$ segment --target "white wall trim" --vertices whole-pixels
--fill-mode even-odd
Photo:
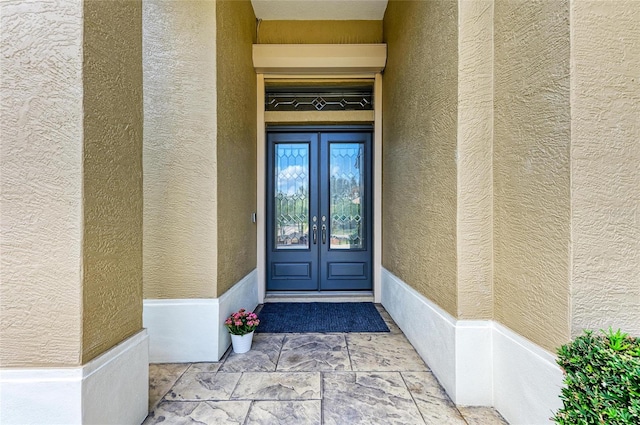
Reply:
[[[381,278],[381,303],[404,333],[419,354],[429,366],[449,395],[453,398],[456,386],[455,361],[455,330],[456,320],[434,303],[423,296],[383,267]]]
[[[256,191],[257,195],[256,199],[257,219],[256,225],[257,235],[256,260],[258,295],[259,303],[264,303],[266,292],[266,135],[265,112],[264,100],[265,98],[265,79],[263,74],[257,73],[257,103],[256,107],[257,115],[257,134],[256,145],[257,153],[256,157],[257,187]]]
[[[493,406],[513,425],[549,424],[552,413],[562,406],[559,396],[562,385],[563,373],[556,363],[554,355],[506,327],[492,320],[469,321],[456,319],[387,270],[382,267],[382,303],[438,379],[454,402],[459,405]],[[416,326],[416,319],[420,325]]]
[[[149,333],[149,359],[151,363],[219,361],[231,342],[223,322],[232,311],[242,308],[253,310],[258,304],[258,295],[257,270],[254,269],[219,298],[203,299],[175,299],[157,300],[153,299],[143,300],[143,324]]]
[[[150,363],[171,363],[207,361],[216,361],[218,352],[217,341],[218,306],[215,299],[179,299],[149,300],[143,301],[143,325],[148,331],[150,340],[149,345],[149,357]]]
[[[376,72],[374,84],[374,130],[373,139],[374,145],[373,160],[373,242],[372,264],[373,272],[373,287],[374,299],[376,303],[381,303],[381,279],[382,257],[382,149],[383,141],[382,137],[383,113],[383,92],[382,75]]]
[[[365,123],[374,121],[374,111],[341,111],[264,111],[265,124],[275,123],[283,125],[290,124],[300,125],[315,124],[324,124],[328,122],[338,122],[342,121],[361,122]]]
[[[455,404],[479,406],[493,406],[493,366],[492,321],[488,320],[471,321],[459,320],[455,324],[456,331],[455,354],[456,358],[455,393],[452,398]]]
[[[252,52],[253,63],[256,73],[273,74],[336,74],[370,73],[374,74],[382,72],[385,68],[387,56],[387,44],[254,44]]]
[[[510,424],[542,424],[553,423],[550,419],[555,411],[562,407],[562,403],[559,397],[563,383],[564,374],[556,362],[556,357],[551,353],[547,351],[501,324],[493,322],[493,332],[494,406]]]
[[[56,368],[0,369],[0,423],[5,424],[140,424],[148,414],[148,336],[146,330],[142,330],[81,367]]]
[[[218,300],[218,360],[222,357],[231,344],[231,340],[228,331],[224,326],[224,322],[230,314],[242,308],[252,312],[259,304],[259,300],[257,278],[257,270],[255,269],[221,296]]]

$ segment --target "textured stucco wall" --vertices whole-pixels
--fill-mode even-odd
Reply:
[[[370,43],[381,43],[383,38],[383,21],[310,21],[275,21],[262,21],[259,26],[258,37],[258,42],[264,44],[347,44]]]
[[[383,144],[383,266],[422,294],[435,302],[452,315],[457,315],[456,198],[457,87],[458,83],[458,14],[456,1],[439,1],[417,2],[390,1],[385,14],[384,25],[385,40],[388,45],[388,59],[383,80]]]
[[[84,155],[83,191],[84,195],[83,272],[83,364],[142,329],[142,166],[142,0],[125,0],[111,1],[89,0],[84,2]]]
[[[217,296],[221,295],[256,267],[256,227],[251,218],[251,213],[256,211],[256,76],[252,61],[252,45],[255,41],[255,17],[250,1],[225,0],[217,3],[217,84],[218,90],[217,105],[218,119],[217,154],[218,168],[217,172],[218,238],[218,265]]]
[[[560,0],[549,0],[533,2],[496,0],[494,7],[494,32],[495,48],[494,81],[495,99],[494,124],[494,316],[496,320],[545,348],[552,350],[569,338],[570,167],[569,162],[570,137],[569,62],[569,2]]]
[[[572,334],[577,336],[583,328],[607,329],[610,325],[640,337],[640,2],[635,1],[572,1],[572,145],[571,149],[572,165],[572,281]]]
[[[217,253],[216,168],[216,5],[214,1],[176,1],[144,0],[143,6],[144,143],[143,152],[144,182],[143,266],[144,276],[144,298],[203,298],[216,296]]]
[[[82,290],[81,286],[82,194],[82,43],[83,19],[82,3],[74,1],[44,2],[2,1],[0,5],[0,92],[0,209],[0,258],[0,363],[3,367],[18,366],[70,366],[79,364],[81,356],[81,318]]]
[[[457,182],[458,189],[457,208],[458,305],[457,316],[461,319],[491,319],[493,314],[493,192],[492,169],[493,120],[493,0],[459,1],[458,115]]]

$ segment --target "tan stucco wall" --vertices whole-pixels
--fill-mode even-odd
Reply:
[[[143,154],[144,176],[144,225],[143,242],[144,298],[193,298],[214,297],[216,293],[217,256],[216,165],[216,1],[175,1],[145,0],[143,4],[144,141]]]
[[[252,61],[252,45],[255,41],[255,17],[250,1],[225,0],[217,4],[217,105],[217,159],[218,251],[217,297],[221,295],[256,267],[256,227],[251,218],[251,214],[256,211],[256,76]]]
[[[550,350],[567,341],[569,334],[570,177],[569,155],[570,143],[569,56],[570,50],[568,1],[552,0],[533,2],[499,0],[495,2],[494,125],[494,269],[495,319],[539,345]]]
[[[572,3],[572,145],[571,150],[572,164],[571,201],[572,219],[571,237],[573,246],[571,291],[572,297],[572,332],[575,337],[583,328],[606,329],[610,326],[640,336],[640,69],[640,1],[577,1]]]
[[[62,2],[0,3],[0,89],[2,93],[0,100],[0,225],[2,233],[0,240],[0,363],[3,367],[18,366],[69,366],[79,364],[81,356],[82,256],[82,64],[83,3],[66,1]]]
[[[383,226],[382,262],[384,267],[453,315],[457,315],[456,179],[457,101],[458,69],[458,17],[456,1],[403,2],[390,0],[385,14],[384,25],[385,41],[388,45],[388,59],[383,79]]]
[[[347,20],[337,21],[331,21],[299,20],[295,21],[287,20],[277,20],[269,21],[265,20],[260,23],[258,34],[258,42],[262,44],[348,44],[371,43],[381,43],[383,38],[383,21],[368,21],[364,20],[354,21]]]
[[[83,287],[83,332],[82,359],[84,363],[142,329],[142,118],[142,0],[124,0],[112,1],[90,0],[84,2],[84,155],[84,178]]]
[[[76,366],[100,354],[142,328],[142,176],[141,159],[142,135],[141,3],[127,0],[118,2],[87,1],[79,2],[2,4],[2,125],[1,167],[2,207],[1,329],[0,360],[3,367]]]
[[[458,112],[457,183],[457,225],[458,295],[457,316],[461,319],[491,319],[493,315],[493,182],[492,178],[493,110],[493,0],[459,1]]]

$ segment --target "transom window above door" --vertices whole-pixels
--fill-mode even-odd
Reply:
[[[275,85],[267,86],[265,92],[265,111],[369,111],[374,109],[373,85],[357,85],[307,85],[303,86],[289,85]]]

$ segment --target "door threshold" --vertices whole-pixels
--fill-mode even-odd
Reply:
[[[277,292],[266,292],[264,303],[281,302],[366,302],[374,302],[374,296],[372,291],[324,291],[320,292],[316,291],[279,291]]]

